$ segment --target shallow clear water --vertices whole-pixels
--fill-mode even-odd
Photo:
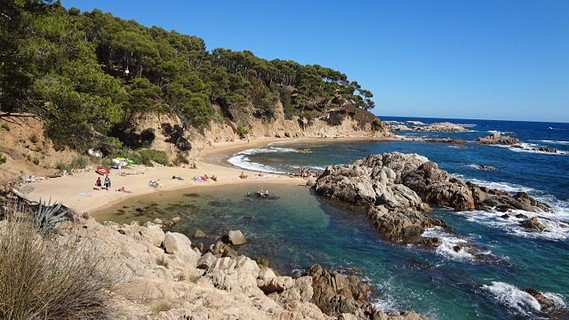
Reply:
[[[299,165],[323,169],[327,164],[347,163],[370,154],[392,151],[415,152],[426,156],[451,173],[481,184],[512,191],[523,190],[553,205],[554,212],[541,215],[547,219],[548,233],[533,233],[521,228],[516,221],[508,221],[484,212],[453,212],[440,208],[433,213],[453,227],[454,233],[443,235],[445,243],[467,239],[487,253],[487,259],[482,260],[458,254],[451,250],[428,250],[386,242],[376,232],[365,216],[337,206],[315,195],[307,187],[270,186],[274,199],[246,198],[244,193],[268,188],[262,185],[238,189],[229,186],[198,194],[169,193],[125,205],[124,213],[116,217],[128,220],[135,208],[157,204],[147,209],[144,216],[182,215],[184,221],[174,228],[191,236],[199,228],[213,239],[230,229],[242,229],[249,243],[239,248],[239,252],[253,257],[266,256],[280,272],[286,273],[297,268],[306,268],[315,263],[360,275],[374,286],[374,301],[384,309],[412,309],[420,313],[440,319],[531,319],[543,317],[532,299],[519,290],[530,287],[552,294],[563,302],[569,300],[569,227],[569,156],[515,151],[504,147],[482,146],[472,143],[459,148],[445,144],[410,142],[325,142],[311,145],[299,144],[274,146],[263,150],[252,150],[237,156],[239,165],[283,172],[295,171]],[[457,120],[461,123],[473,123],[475,132],[455,134],[430,134],[430,136],[451,137],[472,141],[492,130],[514,132],[522,141],[555,147],[569,152],[569,124],[550,124],[494,121]],[[494,172],[476,169],[479,164],[494,166]],[[311,153],[296,152],[304,148],[311,148]]]

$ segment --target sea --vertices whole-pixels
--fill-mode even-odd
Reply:
[[[452,119],[381,117],[384,121],[420,121],[426,124],[444,121],[463,124],[471,131],[462,133],[432,133],[409,131],[394,132],[399,136],[461,139],[467,142],[463,145],[409,141],[340,141],[326,140],[308,143],[275,143],[266,147],[241,151],[228,157],[226,164],[269,174],[284,174],[297,172],[301,166],[316,171],[335,164],[346,164],[369,155],[396,151],[423,155],[457,177],[483,186],[512,192],[523,191],[550,205],[553,211],[533,213],[520,212],[528,217],[537,216],[547,228],[544,232],[531,231],[520,226],[521,217],[500,218],[501,214],[479,211],[458,212],[445,208],[435,208],[432,214],[452,227],[450,232],[434,229],[427,230],[423,236],[440,236],[443,244],[434,250],[388,242],[379,235],[364,214],[351,211],[316,195],[309,187],[269,184],[260,179],[257,184],[242,187],[226,186],[205,191],[179,191],[124,204],[114,209],[117,220],[148,219],[167,216],[180,216],[184,219],[174,229],[191,237],[196,230],[204,231],[212,241],[228,230],[240,229],[245,235],[248,243],[237,248],[239,253],[268,259],[280,274],[289,274],[296,270],[305,270],[316,263],[345,274],[357,275],[372,287],[371,299],[379,308],[389,311],[412,310],[435,319],[549,319],[538,302],[522,289],[535,288],[563,308],[569,301],[569,123],[561,123]],[[523,143],[519,148],[477,144],[475,139],[496,131],[518,138]],[[466,240],[481,249],[487,258],[481,259],[461,250],[457,252],[452,248]],[[246,197],[258,190],[269,190],[271,196],[267,198]],[[556,153],[539,151],[539,147],[556,148]]]

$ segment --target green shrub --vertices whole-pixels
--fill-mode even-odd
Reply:
[[[39,165],[40,162],[39,158],[35,157],[33,157],[31,161],[33,164],[38,165]]]
[[[34,144],[38,142],[38,138],[36,134],[32,134],[32,136],[30,138],[30,142]]]
[[[0,126],[0,127],[5,130],[8,131],[10,131],[10,126],[8,124],[4,123]]]
[[[140,163],[145,164],[143,165],[151,166],[153,161],[163,165],[169,165],[169,163],[167,155],[164,151],[161,151],[153,149],[142,149],[137,151],[139,153],[140,157]]]
[[[382,123],[380,119],[378,118],[376,118],[372,123],[372,127],[374,130],[378,130],[382,127]]]
[[[71,169],[77,169],[84,168],[90,164],[90,160],[88,157],[79,155],[81,156],[79,156],[75,157],[71,162],[70,165]]]
[[[32,320],[55,319],[112,319],[111,310],[109,306],[109,293],[118,279],[109,262],[104,259],[94,244],[85,239],[70,235],[66,237],[46,237],[38,233],[31,222],[13,218],[9,218],[0,235],[0,319],[28,319]]]
[[[61,162],[56,165],[56,168],[61,171],[65,170],[70,171],[73,169],[82,169],[86,167],[90,164],[90,160],[88,157],[80,155],[80,156],[75,157],[70,163],[61,163]]]
[[[237,126],[237,133],[241,139],[244,139],[249,133],[249,129],[243,126]]]
[[[7,160],[7,158],[5,156],[0,154],[0,165],[4,164]]]

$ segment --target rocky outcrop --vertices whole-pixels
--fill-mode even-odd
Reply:
[[[378,231],[392,241],[400,241],[408,243],[422,242],[421,235],[425,229],[437,226],[445,228],[445,223],[428,215],[431,205],[450,207],[460,211],[465,211],[477,209],[507,211],[516,209],[530,211],[548,211],[549,207],[522,192],[513,195],[507,192],[481,187],[469,182],[465,183],[439,168],[437,164],[420,155],[395,152],[369,156],[350,165],[328,167],[318,179],[314,187],[317,193],[328,197],[364,207],[368,216]]]
[[[537,217],[532,217],[532,218],[524,220],[520,222],[520,225],[526,228],[541,232],[542,232],[547,228],[541,223],[540,223]]]
[[[375,308],[369,300],[370,287],[355,276],[345,276],[333,271],[326,270],[316,263],[309,269],[309,276],[311,277],[313,293],[311,301],[316,305],[325,313],[330,316],[340,319],[400,319],[427,319],[412,312],[406,312],[395,314],[387,314],[382,311]]]
[[[537,300],[541,307],[541,312],[551,319],[569,319],[569,310],[565,304],[555,300],[555,299],[548,297],[541,292],[533,288],[526,288],[522,290],[527,293]]]
[[[484,144],[505,145],[515,145],[520,143],[520,140],[514,137],[503,135],[499,132],[491,132],[491,134],[487,136],[478,138],[475,140],[479,143]]]

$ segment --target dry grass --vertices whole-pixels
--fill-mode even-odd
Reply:
[[[109,264],[89,241],[70,235],[64,236],[52,235],[47,237],[39,233],[28,219],[22,219],[22,214],[9,213],[6,221],[0,221],[0,319],[43,319],[112,319],[111,311],[108,305],[110,291],[118,279]]]

